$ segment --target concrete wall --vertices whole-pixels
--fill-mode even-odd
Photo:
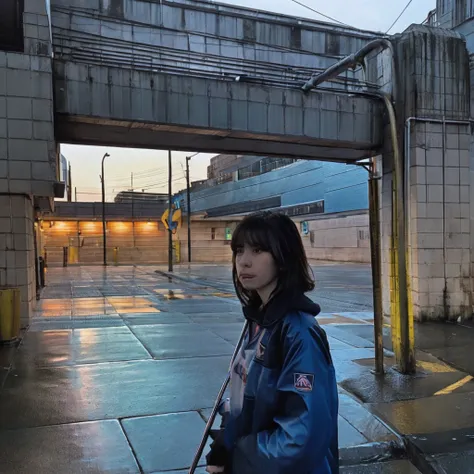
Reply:
[[[404,81],[399,83],[399,95],[395,103],[402,149],[406,149],[404,166],[409,168],[409,185],[408,230],[411,246],[410,285],[415,317],[419,319],[452,319],[472,317],[472,289],[470,228],[470,145],[471,139],[469,57],[461,35],[445,30],[414,25],[394,40],[398,71],[414,71],[403,76]],[[392,228],[393,159],[389,139],[383,158],[382,222],[383,228],[383,271],[387,281],[392,272],[390,255]],[[393,284],[384,286],[384,306],[386,314],[390,313],[390,296],[397,290]],[[410,117],[423,118],[412,122],[409,137],[405,121]],[[442,124],[443,119],[460,122]]]
[[[320,218],[315,218],[308,222],[310,234],[303,237],[303,241],[307,255],[309,259],[342,262],[370,263],[369,217],[367,212],[353,213],[346,215],[325,216]]]
[[[351,160],[369,155],[381,146],[381,109],[379,101],[366,97],[352,97],[320,91],[305,95],[299,88],[312,74],[329,66],[342,56],[356,51],[376,34],[288,17],[262,13],[255,17],[255,11],[198,1],[157,3],[137,0],[120,0],[106,4],[97,0],[53,0],[52,7],[56,112],[60,115],[55,133],[59,140],[76,143],[176,149],[229,153],[228,152]],[[358,82],[349,71],[346,84],[336,80],[335,87],[351,90]]]
[[[20,288],[21,296],[21,321],[23,325],[27,325],[33,307],[35,295],[35,263],[34,240],[34,212],[31,197],[19,195],[0,195],[0,287],[15,287]]]
[[[311,235],[303,236],[304,245],[309,259],[320,260],[369,263],[370,259],[368,235],[368,218],[366,212],[343,215],[328,216],[308,221]],[[41,223],[40,234],[40,254],[46,257],[48,266],[61,266],[63,262],[63,248],[68,247],[68,264],[101,265],[103,260],[102,233],[101,221],[56,220],[58,218],[49,218]],[[109,264],[155,264],[168,262],[168,235],[161,224],[155,221],[147,222],[133,222],[125,220],[107,222],[107,256]],[[192,261],[206,263],[230,263],[232,258],[230,243],[226,238],[226,229],[233,231],[238,223],[238,219],[214,220],[195,218],[192,222]],[[185,221],[173,238],[177,244],[180,261],[185,264],[188,260],[187,227]]]
[[[359,167],[341,164],[311,161],[299,161],[288,166],[257,176],[240,181],[230,182],[195,192],[191,193],[191,208],[193,212],[201,212],[219,206],[224,206],[241,202],[253,201],[281,195],[281,206],[287,206],[324,200],[326,213],[333,213],[368,208],[367,185],[367,171]]]
[[[19,287],[21,292],[21,317],[23,325],[28,323],[35,296],[34,235],[33,229],[34,207],[41,207],[41,202],[49,207],[49,198],[54,195],[53,184],[58,174],[58,155],[54,138],[51,43],[47,6],[44,0],[25,0],[23,17],[24,51],[16,52],[0,51],[0,286]]]
[[[68,247],[69,264],[101,265],[103,260],[103,252],[102,225],[101,221],[45,220],[41,225],[41,252],[45,255],[49,266],[61,266],[63,262],[63,248]],[[107,222],[107,256],[109,264],[130,264],[165,263],[168,257],[168,235],[162,224],[155,221],[147,222],[133,222],[124,220]]]
[[[101,63],[114,55],[129,63],[127,67],[167,70],[172,73],[179,71],[201,75],[248,75],[259,78],[264,77],[279,82],[309,79],[312,73],[326,68],[340,58],[355,52],[371,39],[382,34],[369,31],[363,31],[332,24],[213,2],[189,0],[154,2],[142,0],[116,0],[112,3],[98,0],[51,0],[55,50],[60,53],[83,46],[82,54],[87,55],[105,45]],[[345,78],[360,80],[363,73],[359,70],[344,73]]]
[[[55,134],[58,140],[74,143],[145,148],[165,148],[214,152],[236,152],[240,153],[328,159],[353,160],[373,154],[381,145],[381,101],[361,96],[350,96],[340,93],[316,92],[306,95],[296,87],[286,89],[255,85],[232,81],[168,75],[156,72],[139,71],[114,67],[95,66],[56,58],[54,63],[56,111],[59,116]]]
[[[226,240],[225,229],[228,227],[235,228],[237,221],[230,220],[228,221],[209,221],[192,221],[192,233],[191,237],[192,247],[192,261],[206,263],[230,263],[232,259],[232,253],[230,245],[230,241]],[[188,260],[187,227],[184,223],[182,228],[177,232],[176,238],[180,243],[181,262],[186,263]]]
[[[52,68],[50,33],[46,8],[44,0],[25,0],[24,26],[25,40],[25,53],[0,52],[0,192],[5,193],[41,196],[53,196],[53,182],[57,177],[59,161],[54,136],[53,113]]]

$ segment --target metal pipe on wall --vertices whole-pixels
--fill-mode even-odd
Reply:
[[[382,288],[381,250],[380,252],[381,245],[380,224],[379,213],[379,187],[378,183],[381,177],[377,175],[376,163],[374,158],[372,158],[369,170],[369,218],[370,238],[371,264],[373,287],[374,327],[375,353],[375,373],[380,375],[384,374],[383,321]]]
[[[367,55],[379,48],[388,49],[391,54],[392,77],[395,77],[394,73],[395,69],[395,58],[393,45],[388,38],[379,38],[368,43],[357,52],[350,55],[331,66],[323,72],[310,78],[302,87],[303,92],[307,92],[322,83],[335,78],[343,72],[360,64],[364,65],[364,61]],[[393,80],[392,89],[392,94],[395,98],[397,95],[396,82]]]
[[[395,112],[390,96],[385,93],[377,91],[370,93],[383,101],[388,114],[393,153],[393,181],[394,189],[392,201],[392,279],[392,335],[396,357],[401,373],[408,374],[414,372],[416,367],[414,354],[413,315],[410,302],[409,280],[407,262],[406,233],[406,219],[404,203],[404,170],[397,130],[397,124]],[[389,40],[384,38],[375,40],[367,44],[359,51],[345,58],[329,68],[323,73],[313,77],[305,83],[302,89],[306,92],[325,81],[332,79],[348,69],[364,62],[367,55],[378,48],[389,49],[391,53],[392,73],[392,94],[396,99],[397,93],[395,56],[393,46]]]

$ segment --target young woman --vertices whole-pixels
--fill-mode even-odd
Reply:
[[[297,227],[289,217],[271,212],[252,214],[243,219],[234,232],[231,244],[233,253],[233,279],[237,294],[242,303],[245,317],[249,322],[249,333],[233,364],[230,386],[230,399],[223,404],[223,424],[221,430],[211,431],[214,440],[207,458],[207,472],[231,474],[335,474],[339,472],[337,419],[338,415],[338,395],[334,369],[326,336],[315,319],[321,308],[304,295],[315,287]]]

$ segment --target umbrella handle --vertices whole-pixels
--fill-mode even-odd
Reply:
[[[199,445],[190,468],[187,474],[194,474],[205,447],[213,424],[217,415],[223,397],[230,381],[230,373],[235,359],[240,350],[248,330],[249,324],[247,321],[243,328],[237,345],[232,356],[229,371],[225,380],[220,389],[209,418],[207,422]]]

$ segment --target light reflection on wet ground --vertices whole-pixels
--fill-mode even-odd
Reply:
[[[126,267],[48,269],[48,283],[24,342],[17,352],[11,372],[0,395],[0,459],[9,459],[6,472],[15,472],[22,458],[25,472],[141,472],[178,471],[188,466],[203,427],[207,409],[212,405],[243,323],[239,302],[227,288],[220,289],[197,282],[193,284],[161,277],[151,269]],[[416,401],[406,399],[409,392],[428,398],[442,386],[460,379],[461,373],[426,355],[420,358],[420,376],[408,383],[391,372],[383,385],[369,372],[373,366],[373,314],[352,309],[343,313],[326,303],[318,320],[327,332],[340,384],[340,442],[343,449],[370,442],[394,441],[394,435],[362,405],[355,400],[353,394],[371,403],[370,408],[395,426],[400,422],[422,423],[423,404],[405,406]],[[355,473],[390,472],[417,472],[396,470],[403,464],[384,464],[375,470],[342,471]],[[460,395],[471,390],[469,386],[458,389]],[[391,365],[391,354],[387,351],[387,367]],[[0,352],[6,366],[11,360]],[[329,302],[336,290],[332,287]]]

